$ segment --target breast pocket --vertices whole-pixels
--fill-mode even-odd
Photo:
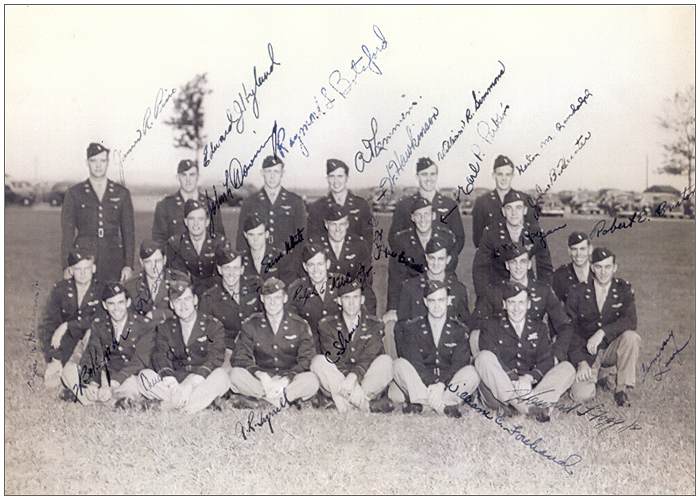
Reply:
[[[281,348],[284,353],[290,354],[294,354],[297,352],[300,339],[298,335],[294,334],[290,335],[283,335],[281,343]]]

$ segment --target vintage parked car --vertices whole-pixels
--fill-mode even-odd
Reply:
[[[65,194],[72,184],[68,182],[59,182],[54,185],[46,195],[45,200],[49,205],[54,206],[58,206],[62,205],[64,200]]]
[[[17,204],[25,206],[32,206],[36,200],[36,193],[32,184],[26,181],[11,180],[6,177],[5,180],[5,204]]]
[[[604,213],[604,209],[599,206],[597,202],[589,200],[578,203],[575,208],[571,209],[573,213],[587,215],[601,215]]]
[[[479,197],[489,192],[491,189],[483,188],[475,188],[470,195],[466,195],[460,192],[460,199],[459,203],[460,207],[460,212],[464,215],[471,215],[472,213],[475,202]]]
[[[563,217],[565,214],[565,207],[558,196],[555,194],[547,193],[539,197],[538,202],[540,215],[544,216],[559,217]]]

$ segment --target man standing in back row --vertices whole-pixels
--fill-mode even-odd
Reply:
[[[465,237],[463,223],[457,202],[452,198],[442,195],[437,189],[438,166],[429,158],[421,158],[417,161],[416,174],[419,186],[418,192],[399,201],[396,207],[389,232],[389,242],[392,249],[397,247],[397,234],[401,231],[412,227],[412,216],[414,203],[419,198],[423,198],[428,201],[435,215],[435,223],[452,231],[455,237],[454,254],[458,257],[464,247]]]
[[[284,173],[284,163],[277,157],[269,156],[264,159],[262,166],[262,173],[264,181],[264,186],[259,192],[244,200],[241,206],[239,217],[239,221],[246,221],[249,216],[256,214],[264,223],[267,233],[267,242],[270,246],[285,249],[285,242],[290,246],[293,241],[304,235],[306,224],[307,214],[304,202],[300,196],[285,189],[281,184]],[[237,242],[236,246],[239,251],[246,250],[246,241],[242,224],[239,223]],[[299,250],[295,248],[290,254],[294,254]]]
[[[199,168],[196,162],[188,159],[184,159],[179,162],[177,169],[177,177],[180,188],[176,193],[167,196],[157,203],[155,211],[152,232],[152,239],[164,246],[171,236],[179,236],[187,231],[184,223],[185,215],[185,203],[189,200],[198,201],[202,206],[207,207],[207,198],[198,191]],[[221,213],[217,210],[209,225],[210,233],[225,236]]]
[[[479,247],[483,231],[486,226],[491,226],[496,222],[504,219],[501,209],[505,196],[510,192],[515,168],[511,160],[504,155],[500,155],[494,160],[493,175],[496,185],[496,189],[479,197],[475,202],[473,209],[473,241],[475,248]],[[535,210],[535,204],[529,196],[525,199],[525,205],[527,209],[526,216],[526,221],[531,224],[535,224],[537,217]]]
[[[61,216],[62,236],[62,265],[65,280],[70,278],[68,255],[72,249],[94,255],[96,268],[95,278],[99,281],[122,281],[128,279],[132,273],[135,245],[133,208],[130,193],[127,188],[108,179],[109,150],[99,143],[90,143],[87,150],[88,179],[69,188],[65,195]]]

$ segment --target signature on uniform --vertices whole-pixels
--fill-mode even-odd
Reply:
[[[647,375],[652,374],[655,381],[660,382],[663,378],[663,376],[671,370],[670,365],[677,356],[689,345],[692,335],[688,339],[686,342],[679,347],[676,341],[675,335],[672,329],[671,329],[653,358],[647,363],[642,362],[642,383],[646,381]],[[661,358],[664,352],[668,353],[667,346],[672,340],[674,350],[664,363]],[[677,361],[680,365],[680,360]]]
[[[304,237],[303,233],[305,228],[297,228],[296,233],[289,235],[288,240],[284,242],[285,244],[285,250],[279,253],[270,260],[268,260],[263,263],[263,273],[270,272],[274,267],[284,256],[289,254],[294,248],[304,241]]]
[[[337,357],[334,361],[330,359],[330,351],[325,351],[324,355],[326,360],[331,363],[335,364],[339,361],[341,357],[346,351],[347,346],[352,339],[359,325],[359,323],[348,333],[347,338],[341,330],[338,330],[337,333],[338,340],[333,342],[333,347],[337,348],[336,353]]]

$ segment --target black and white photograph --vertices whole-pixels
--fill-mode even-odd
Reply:
[[[4,494],[13,495],[692,495],[696,494],[696,55],[696,5],[14,5],[4,5]]]

